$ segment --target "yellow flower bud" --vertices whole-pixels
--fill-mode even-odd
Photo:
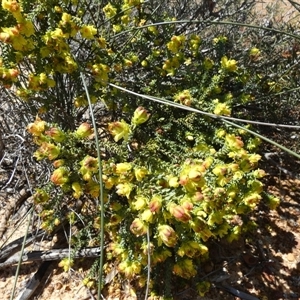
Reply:
[[[93,129],[92,129],[90,124],[88,123],[82,123],[78,128],[75,133],[75,136],[79,138],[85,138],[89,136],[93,133]]]
[[[146,222],[151,223],[153,220],[153,214],[150,209],[146,209],[141,215],[141,219]]]
[[[132,205],[135,210],[141,210],[146,207],[148,198],[141,196],[137,196],[136,195],[134,203],[133,201],[132,204]]]
[[[57,159],[59,160],[55,160],[53,163],[53,166],[56,168],[63,166],[65,164],[65,160],[61,159]]]
[[[144,123],[149,119],[150,115],[147,111],[147,110],[140,106],[136,109],[132,118],[131,123],[136,126]]]
[[[178,220],[185,223],[189,221],[191,218],[191,217],[188,211],[183,207],[179,205],[175,205],[175,206],[172,207],[171,205],[170,209],[170,213]]]
[[[50,198],[49,194],[45,191],[41,189],[37,189],[34,195],[33,196],[34,202],[37,204],[42,203],[46,203]]]
[[[252,49],[251,47],[249,54],[251,55],[249,56],[255,57],[259,56],[261,52],[258,48],[254,47]]]
[[[59,262],[58,266],[63,268],[65,272],[68,272],[73,265],[74,263],[73,259],[65,258],[64,258]]]
[[[142,67],[147,67],[148,65],[148,61],[147,60],[143,60],[141,63]]]
[[[176,233],[173,228],[168,225],[159,225],[158,227],[158,231],[159,245],[162,241],[166,246],[171,247],[175,247],[175,246],[177,243],[177,237]]]
[[[71,188],[72,186],[72,190],[75,192],[73,192],[73,196],[75,199],[79,199],[80,197],[83,193],[81,186],[79,182],[73,182]]]
[[[158,213],[160,210],[162,206],[162,197],[159,195],[155,195],[151,200],[148,206],[149,206],[150,211],[153,213]]]
[[[147,232],[148,226],[142,221],[138,218],[135,218],[130,227],[131,232],[135,235],[138,236],[145,235]]]
[[[63,131],[56,127],[53,127],[51,128],[47,131],[44,133],[49,136],[56,142],[60,143],[65,140],[65,135]]]

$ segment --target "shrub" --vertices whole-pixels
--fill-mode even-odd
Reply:
[[[222,33],[208,38],[199,34],[201,24],[176,23],[171,14],[157,13],[156,19],[153,3],[130,0],[119,1],[101,6],[95,1],[27,1],[3,0],[1,14],[5,15],[7,27],[3,27],[0,36],[2,44],[1,81],[15,98],[26,103],[32,115],[39,115],[27,128],[38,148],[33,156],[38,160],[46,160],[51,167],[51,175],[46,185],[38,187],[34,196],[35,204],[39,206],[43,229],[51,231],[61,223],[69,222],[79,226],[79,234],[72,237],[71,244],[75,248],[100,244],[100,229],[105,231],[105,260],[107,273],[112,264],[117,265],[119,271],[128,278],[145,284],[150,253],[152,275],[158,270],[160,264],[166,262],[173,274],[187,279],[196,275],[198,263],[208,257],[207,240],[225,237],[230,241],[238,238],[248,225],[247,215],[256,208],[262,198],[263,185],[260,180],[265,172],[257,167],[260,157],[256,152],[261,141],[243,130],[223,124],[221,119],[200,115],[189,108],[221,116],[230,116],[234,107],[251,103],[253,86],[260,86],[259,76],[253,76],[251,65],[261,53],[255,46],[247,53],[248,65],[238,61],[243,56],[231,52],[233,40]],[[89,101],[98,109],[97,130],[81,117],[87,113]],[[175,107],[136,97],[150,94],[153,100],[165,99]],[[65,260],[59,264],[67,270],[73,263]],[[104,199],[104,210],[100,215],[99,196]],[[95,135],[100,136],[100,144],[95,143]],[[100,149],[101,166],[96,152]],[[213,13],[201,17],[210,18]],[[278,199],[270,198],[275,204]]]

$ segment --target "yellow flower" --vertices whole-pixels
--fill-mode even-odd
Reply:
[[[223,70],[224,68],[224,70],[229,72],[233,72],[237,70],[237,64],[236,60],[230,59],[229,59],[225,56],[223,56],[221,60],[221,66]]]
[[[83,25],[80,31],[83,38],[89,39],[93,39],[94,37],[97,33],[97,29],[92,25]]]
[[[198,49],[201,43],[201,38],[197,35],[193,34],[191,37],[191,38],[189,42],[191,51],[192,51],[194,55],[198,52]]]
[[[219,115],[221,115],[230,116],[231,112],[231,110],[229,106],[225,103],[217,103],[214,110],[214,114]]]
[[[170,176],[168,179],[168,183],[169,187],[177,188],[179,185],[179,178],[176,176]]]
[[[55,40],[58,39],[64,38],[65,36],[62,30],[63,29],[57,28],[55,29],[49,33],[51,38]]]
[[[105,47],[106,49],[106,42],[105,38],[101,37],[99,37],[97,41],[100,48],[104,49]]]
[[[152,265],[156,265],[158,263],[164,262],[167,258],[172,256],[171,250],[170,252],[168,249],[162,249],[164,250],[156,251],[152,254],[151,261],[154,264]]]
[[[208,253],[208,248],[205,246],[195,241],[188,241],[181,244],[181,245],[177,251],[177,254],[182,257],[185,255],[191,258],[197,257],[204,254]]]
[[[192,97],[189,90],[184,90],[178,93],[174,96],[174,100],[177,102],[179,102],[184,105],[189,106],[191,105],[192,101]]]
[[[254,174],[255,178],[264,178],[262,177],[266,176],[266,174],[264,170],[260,169],[255,169],[257,170],[253,171],[253,176]]]
[[[113,25],[113,32],[117,33],[121,31],[122,30],[122,26],[120,25]]]
[[[41,189],[37,189],[34,195],[33,196],[34,201],[36,204],[45,203],[50,199],[50,198],[49,194],[45,191]]]
[[[244,203],[252,209],[254,209],[257,205],[261,199],[262,198],[258,193],[254,192],[255,193],[251,193],[244,197],[243,202]]]
[[[69,14],[65,12],[62,14],[62,16],[61,20],[62,20],[61,24],[64,25],[71,22],[72,20],[72,16]]]
[[[119,271],[122,273],[124,273],[125,277],[130,279],[134,277],[135,275],[140,273],[141,271],[141,265],[139,262],[135,261],[134,262],[130,261],[122,261],[118,266]],[[135,299],[136,299],[136,297],[132,298]]]
[[[130,163],[119,163],[117,164],[116,165],[116,174],[120,174],[125,173],[131,170],[132,168],[132,164]]]
[[[110,226],[112,226],[120,224],[123,219],[123,217],[117,214],[113,214],[110,216],[109,225]]]
[[[146,197],[142,196],[136,196],[135,199],[136,200],[132,202],[132,205],[135,210],[141,210],[146,207],[148,200]]]
[[[248,160],[249,160],[251,164],[257,163],[261,158],[262,157],[258,154],[251,154],[248,156]]]
[[[111,177],[106,177],[108,176],[103,175],[103,179],[105,186],[106,189],[110,189],[114,186],[116,182],[115,178]]]
[[[41,155],[41,157],[48,157],[49,160],[53,160],[57,158],[59,156],[60,152],[60,148],[56,146],[53,144],[45,142],[42,142],[41,146],[40,147],[37,151],[36,154]]]
[[[124,25],[128,25],[129,21],[130,21],[130,17],[127,15],[125,15],[121,17],[121,21]]]
[[[142,168],[134,168],[134,174],[137,180],[138,181],[142,181],[144,177],[148,174],[148,170],[144,167],[140,167]]]
[[[97,173],[98,171],[98,159],[91,156],[87,155],[80,163],[81,166],[79,170],[80,174],[82,175],[84,180],[87,181],[91,180],[93,174]]]
[[[185,259],[176,263],[173,268],[173,272],[178,276],[188,279],[196,275],[197,272],[193,264],[193,261],[190,259]]]
[[[38,75],[39,81],[39,82],[41,85],[46,83],[47,81],[47,77],[46,73],[41,73]]]
[[[98,170],[98,159],[94,157],[87,155],[80,163],[82,167],[82,171],[84,169],[89,171],[93,173],[96,173]]]
[[[20,31],[20,33],[24,34],[27,38],[28,37],[34,34],[35,32],[34,26],[32,22],[28,20],[25,20],[25,21],[19,24],[18,23],[18,27]]]
[[[171,205],[169,209],[171,214],[178,220],[185,223],[189,221],[191,218],[191,217],[188,211],[183,207],[179,205]]]
[[[41,120],[37,115],[35,122],[34,123],[30,123],[27,127],[27,131],[33,135],[34,136],[41,136],[44,132],[46,129],[46,122]]]
[[[230,150],[237,150],[243,148],[244,144],[240,137],[232,134],[226,134],[225,140],[226,142],[226,144]]]
[[[82,280],[83,285],[87,286],[89,289],[93,287],[95,285],[95,281],[94,280],[87,277]]]
[[[58,169],[54,170],[54,171],[51,176],[50,179],[54,184],[58,185],[62,185],[68,182],[69,180],[68,176],[68,172],[66,168],[64,167],[59,167]]]
[[[111,18],[115,16],[117,12],[117,9],[110,3],[107,4],[107,5],[103,7],[103,11],[106,17],[107,18]]]
[[[174,36],[172,37],[170,42],[168,44],[167,42],[167,47],[170,51],[174,53],[178,53],[180,49],[184,46],[185,38],[184,34],[179,36]]]
[[[125,196],[129,199],[130,194],[133,188],[133,185],[129,183],[121,183],[116,186],[117,190],[117,194],[121,196]]]
[[[148,31],[155,35],[159,34],[158,33],[158,31],[157,26],[149,26],[148,29]]]
[[[5,32],[1,32],[0,35],[0,41],[4,42],[5,43],[10,43],[11,41],[11,37],[9,33]]]
[[[74,263],[73,259],[65,258],[64,258],[59,262],[58,266],[63,268],[65,272],[68,272],[70,270]]]
[[[210,282],[206,281],[202,281],[200,282],[196,285],[196,287],[198,292],[201,297],[204,297],[205,295],[209,290],[211,285]]]
[[[110,69],[107,65],[103,64],[93,64],[91,70],[92,68],[92,72],[95,77],[96,82],[99,82],[103,84],[107,83],[107,82],[109,78],[108,74],[110,70]]]
[[[98,182],[91,180],[89,180],[85,186],[85,188],[86,192],[92,196],[94,198],[98,198],[100,194],[100,187]]]
[[[81,186],[79,182],[73,182],[72,185],[72,189],[74,192],[73,191],[73,196],[75,199],[79,199],[80,197],[83,193]]]
[[[19,12],[21,11],[21,7],[19,3],[15,0],[2,0],[2,8],[9,11],[13,13]]]
[[[153,220],[153,214],[150,209],[146,209],[141,215],[141,219],[146,222],[151,223]]]
[[[108,129],[110,133],[114,136],[114,140],[117,142],[121,139],[123,138],[126,142],[128,140],[130,131],[130,126],[123,120],[120,121],[111,123],[108,124]]]

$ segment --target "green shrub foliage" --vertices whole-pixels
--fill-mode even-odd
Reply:
[[[263,185],[260,180],[265,173],[257,167],[260,156],[255,153],[260,142],[245,131],[226,126],[219,120],[145,100],[116,88],[121,87],[136,93],[150,95],[218,115],[230,116],[233,105],[250,103],[253,96],[246,92],[248,83],[254,80],[229,50],[232,42],[227,36],[218,35],[208,39],[192,26],[179,27],[169,15],[162,15],[160,20],[155,19],[155,10],[149,3],[138,0],[126,0],[100,4],[96,1],[30,1],[2,0],[2,13],[8,22],[0,31],[1,48],[0,80],[14,98],[24,102],[37,117],[27,128],[38,148],[33,156],[38,160],[47,160],[52,173],[47,183],[37,189],[34,198],[42,219],[42,228],[50,231],[64,221],[86,225],[72,239],[72,247],[99,245],[100,223],[98,199],[100,195],[99,179],[99,166],[94,138],[96,133],[100,138],[105,207],[105,255],[107,271],[112,263],[128,278],[145,282],[149,249],[151,256],[152,275],[159,265],[168,261],[174,274],[184,278],[196,276],[198,263],[208,256],[207,240],[225,237],[231,242],[247,229],[247,215],[256,208],[262,197]],[[82,115],[87,112],[88,98],[100,112],[97,122],[99,127],[96,132],[87,121],[82,121]],[[260,54],[259,49],[253,48],[247,58],[254,61]],[[72,265],[72,261],[64,259],[60,264],[66,271]]]

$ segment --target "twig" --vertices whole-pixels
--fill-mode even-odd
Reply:
[[[39,261],[50,261],[59,260],[71,256],[72,258],[93,257],[99,257],[101,251],[100,247],[93,247],[91,248],[84,248],[79,250],[72,253],[72,248],[70,253],[70,248],[60,249],[55,249],[43,251],[37,251],[25,252],[22,256],[19,252],[9,258],[4,262],[0,264],[0,269],[9,266],[16,264],[20,259],[22,262]]]
[[[24,237],[21,237],[10,243],[2,248],[1,247],[0,254],[0,262],[2,262],[7,258],[11,256],[21,249],[23,240],[24,240]],[[27,246],[34,242],[35,241],[40,239],[45,235],[45,231],[43,230],[39,230],[36,235],[32,234],[29,234],[25,242],[25,246]]]
[[[216,285],[216,287],[224,290],[242,299],[247,300],[258,300],[260,299],[256,297],[249,294],[243,292],[226,284],[222,285]]]
[[[37,271],[26,285],[24,290],[17,296],[15,300],[28,300],[33,294],[39,285],[42,279],[48,268],[52,262],[50,261],[46,261],[39,267],[38,271]]]

